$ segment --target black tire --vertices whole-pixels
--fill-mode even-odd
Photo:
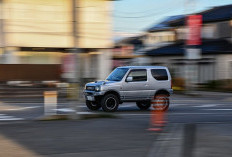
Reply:
[[[94,102],[86,100],[86,106],[91,110],[97,110],[101,108],[101,104],[94,101]]]
[[[155,97],[154,101],[155,100],[159,99],[159,96],[164,103],[162,104],[164,105],[159,105],[164,107],[159,107],[159,110],[163,111],[167,111],[168,110],[170,101],[169,100],[169,96],[165,94],[159,94],[155,95],[154,99]]]
[[[139,110],[145,110],[149,109],[151,105],[150,101],[145,101],[143,102],[136,102],[137,107],[141,109]]]
[[[119,103],[119,99],[116,95],[112,94],[108,94],[106,95],[102,98],[101,103],[103,111],[108,112],[114,112],[118,109]]]

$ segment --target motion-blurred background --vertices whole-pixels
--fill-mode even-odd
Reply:
[[[232,84],[232,0],[91,0],[0,0],[0,156],[29,156],[116,156],[139,156],[181,156],[185,157],[198,156],[231,156],[232,100],[231,96]],[[110,114],[112,119],[100,119],[94,119],[82,121],[54,121],[42,122],[33,121],[44,114],[44,101],[44,91],[54,91],[52,95],[55,106],[53,110],[53,114],[63,115],[80,114],[102,115],[103,111],[92,112],[88,110],[81,96],[85,83],[98,80],[104,80],[115,67],[127,65],[159,65],[168,67],[172,76],[172,86],[175,92],[170,98],[170,109],[166,112],[167,124],[161,134],[147,131],[150,121],[150,110],[140,111],[133,102],[120,105],[118,112]],[[122,118],[114,118],[118,116]]]
[[[91,0],[65,1],[67,0],[37,0],[33,1],[27,0],[1,0],[0,39],[1,52],[0,61],[0,80],[2,84],[13,85],[46,85],[59,86],[58,82],[85,82],[105,79],[112,69],[118,66],[129,65],[161,65],[168,66],[171,71],[173,79],[173,86],[175,90],[183,90],[190,86],[213,90],[219,90],[232,91],[232,86],[231,80],[232,76],[232,52],[231,40],[232,32],[231,11],[232,7],[229,1],[213,1],[215,2],[192,0],[194,1],[185,0],[161,2],[151,1],[144,2],[127,0],[123,1]],[[188,18],[192,15],[199,15],[200,23],[189,25]],[[198,30],[195,35],[194,39],[194,27]]]

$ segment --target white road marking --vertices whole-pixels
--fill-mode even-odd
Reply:
[[[28,107],[22,107],[9,109],[3,109],[6,111],[13,111],[24,110],[28,109],[39,108],[43,106],[30,106]]]
[[[184,103],[186,104],[172,104],[168,105],[171,107],[178,106],[190,106],[192,104],[188,104]]]
[[[24,120],[23,118],[3,118],[5,119],[0,119],[0,121],[11,121]]]
[[[232,111],[232,109],[205,109],[203,110],[207,110],[220,111]]]
[[[205,105],[193,106],[194,107],[200,108],[213,107],[218,105],[220,104],[203,104]]]
[[[201,100],[203,99],[193,99],[181,100],[177,99],[173,100],[172,99],[169,101],[174,102],[189,102],[187,103],[191,102],[195,103],[199,103],[211,101],[213,100],[205,99]]]
[[[134,107],[137,105],[135,104],[125,104],[127,105],[123,104],[118,106],[121,108]]]
[[[98,114],[100,113],[90,112],[75,112],[78,114]]]
[[[70,108],[60,108],[58,109],[54,109],[54,110],[62,112],[74,112],[76,111]]]
[[[8,121],[21,120],[25,120],[22,118],[17,118],[13,116],[6,116],[6,114],[0,114],[0,121]]]
[[[0,116],[0,119],[5,118],[12,118],[12,116]]]

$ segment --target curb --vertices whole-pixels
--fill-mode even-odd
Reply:
[[[52,115],[42,116],[36,119],[36,120],[41,121],[47,121],[64,120],[85,120],[89,119],[104,118],[118,118],[120,117],[113,114],[105,113],[80,113],[75,115],[69,114],[64,114]]]

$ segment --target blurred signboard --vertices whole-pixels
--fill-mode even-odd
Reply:
[[[61,69],[61,65],[59,64],[0,64],[0,81],[43,81],[56,80],[60,80]]]
[[[117,48],[114,48],[113,51],[113,55],[124,56],[133,55],[134,47],[133,45],[123,45]]]
[[[187,17],[187,27],[188,31],[187,36],[187,43],[185,44],[190,45],[200,45],[201,43],[201,33],[202,19],[202,15],[191,15]]]
[[[73,79],[75,76],[75,60],[76,62],[75,58],[76,58],[74,54],[67,54],[69,55],[65,55],[63,58],[62,69],[62,77],[68,79]]]

